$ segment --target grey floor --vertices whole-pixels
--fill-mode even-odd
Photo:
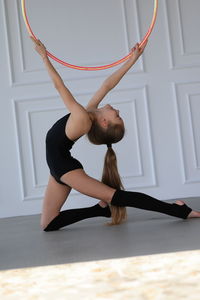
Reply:
[[[0,269],[4,270],[8,269],[50,265],[116,258],[130,257],[134,256],[200,249],[200,219],[183,220],[175,218],[162,214],[132,208],[128,208],[128,220],[124,225],[110,227],[105,225],[107,219],[102,218],[88,219],[66,227],[59,231],[46,233],[41,231],[39,225],[40,215],[0,219]],[[200,198],[191,198],[184,201],[194,209],[200,210]]]

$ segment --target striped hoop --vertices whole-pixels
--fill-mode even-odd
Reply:
[[[61,60],[49,52],[47,50],[47,55],[54,60],[63,65],[70,68],[81,70],[91,71],[107,69],[115,66],[127,60],[132,54],[131,51],[129,54],[122,58],[117,61],[110,64],[105,65],[101,66],[89,66],[91,67],[73,65],[64,61]],[[154,27],[157,15],[158,7],[158,0],[154,0],[154,8],[153,15],[151,23],[147,32],[142,40],[139,45],[142,46],[146,41],[149,37]],[[22,12],[25,24],[28,31],[31,36],[35,39],[37,39],[32,30],[27,16],[25,0],[21,0]]]

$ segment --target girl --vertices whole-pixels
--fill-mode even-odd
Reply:
[[[87,218],[95,217],[99,216],[112,217],[112,225],[119,224],[125,220],[126,216],[126,206],[155,211],[184,219],[196,217],[200,217],[200,212],[193,211],[185,203],[181,201],[171,204],[163,202],[142,193],[124,191],[118,172],[116,158],[115,154],[112,148],[112,144],[116,143],[122,139],[124,134],[124,123],[117,110],[110,105],[106,105],[100,108],[98,106],[108,92],[114,88],[133,65],[144,51],[146,43],[140,48],[138,44],[132,49],[132,54],[128,61],[104,81],[102,85],[89,102],[86,108],[79,104],[70,92],[48,58],[45,46],[38,40],[32,38],[36,50],[40,55],[49,74],[57,90],[70,113],[65,116],[56,122],[48,132],[46,139],[46,155],[47,161],[50,171],[50,176],[44,199],[41,220],[41,226],[44,231],[52,231]],[[85,173],[82,165],[79,161],[72,157],[70,151],[75,141],[85,134],[87,134],[90,141],[95,144],[105,144],[107,147],[107,152],[105,158],[102,182],[90,177]],[[91,207],[67,210],[60,212],[61,208],[69,195],[72,188],[83,194],[99,199],[99,203]]]

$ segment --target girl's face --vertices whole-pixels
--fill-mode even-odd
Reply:
[[[109,104],[106,105],[99,109],[99,110],[101,113],[102,117],[106,119],[107,122],[111,122],[113,124],[117,124],[124,125],[123,119],[121,118],[119,114],[119,110],[115,109]]]

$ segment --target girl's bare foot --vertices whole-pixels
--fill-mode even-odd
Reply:
[[[187,218],[200,218],[200,212],[196,211],[191,211],[191,213],[189,214]]]
[[[187,218],[200,218],[200,212],[195,211],[191,211],[191,212],[188,216]],[[179,205],[184,205],[185,203],[184,202],[180,200],[176,200],[175,203]]]

